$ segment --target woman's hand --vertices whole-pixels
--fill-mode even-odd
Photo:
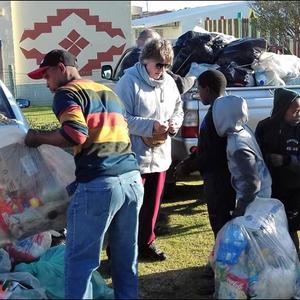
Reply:
[[[168,121],[160,122],[162,121],[155,120],[153,126],[153,135],[155,135],[162,134],[167,132],[169,127]]]

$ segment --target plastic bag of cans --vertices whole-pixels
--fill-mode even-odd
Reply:
[[[289,299],[294,298],[299,299],[300,293],[300,270],[297,252],[288,232],[287,220],[283,204],[278,199],[271,199],[257,198],[248,207],[244,216],[235,218],[225,224],[218,234],[214,249],[212,263],[215,273],[215,298],[220,299],[254,299],[258,298],[263,299]]]
[[[47,145],[43,145],[37,148],[29,148],[23,144],[25,133],[13,127],[11,128],[6,127],[1,129],[5,130],[6,139],[0,142],[0,246],[51,229],[58,230],[65,227],[66,219],[65,215],[69,200],[66,186],[75,180],[75,166],[72,155],[59,148]]]

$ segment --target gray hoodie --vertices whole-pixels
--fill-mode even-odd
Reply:
[[[231,177],[232,185],[236,191],[238,201],[242,201],[246,205],[253,201],[256,196],[267,198],[271,197],[271,177],[262,156],[262,154],[252,131],[246,124],[248,120],[248,107],[244,98],[229,95],[216,99],[212,108],[213,120],[218,135],[222,137],[227,136],[227,152],[228,166],[231,173]]]
[[[140,168],[142,174],[146,173],[161,172],[166,171],[169,167],[171,163],[171,139],[169,135],[164,144],[154,147],[149,147],[143,142],[142,137],[152,137],[153,129],[153,125],[155,120],[165,121],[172,120],[178,124],[178,129],[181,125],[183,120],[183,111],[181,98],[175,82],[170,75],[165,74],[161,80],[155,80],[149,77],[144,65],[138,62],[132,67],[127,69],[115,87],[115,91],[124,103],[126,110],[126,115],[128,122],[133,151],[136,153]]]

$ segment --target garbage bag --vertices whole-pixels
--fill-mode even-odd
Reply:
[[[42,151],[38,148],[30,148],[23,145],[25,133],[22,131],[16,132],[16,128],[5,127],[4,134],[7,138],[4,142],[1,138],[0,145],[0,244],[4,245],[11,242],[31,236],[38,233],[52,229],[57,230],[64,228],[66,224],[66,220],[65,215],[69,200],[66,188],[66,183],[74,181],[75,177],[75,166],[72,155],[68,154],[60,148],[44,145]],[[0,128],[0,134],[2,134],[2,128]],[[45,153],[49,151],[47,155]]]
[[[251,68],[255,71],[257,78],[263,72],[267,78],[266,81],[270,83],[265,85],[284,85],[288,82],[295,78],[300,77],[300,58],[294,55],[288,55],[278,54],[271,52],[264,52],[252,63]]]
[[[60,246],[51,247],[46,253],[42,255],[38,261],[33,262],[29,264],[23,263],[16,265],[14,271],[17,272],[28,272],[33,275],[39,280],[41,284],[46,290],[47,296],[51,299],[64,299],[64,259],[65,245],[58,245]],[[93,295],[94,299],[114,299],[113,290],[107,286],[104,280],[98,272],[94,270],[92,277]]]
[[[0,251],[0,273],[6,273],[10,272],[11,268],[11,261],[8,252],[1,248]]]
[[[38,279],[31,274],[27,272],[15,272],[11,273],[0,273],[0,299],[48,299],[46,295],[45,290],[41,285]]]
[[[40,233],[36,234],[23,240],[15,241],[17,242],[4,246],[5,250],[9,253],[9,257],[14,264],[20,262],[31,262],[39,258],[43,254],[51,247],[52,241],[52,236],[50,231]]]
[[[289,235],[288,230],[287,219],[283,205],[279,200],[270,198],[266,199],[262,198],[256,198],[248,207],[244,216],[235,218],[225,224],[218,234],[214,248],[213,259],[212,265],[215,272],[215,298],[220,299],[239,299],[256,298],[287,299],[300,296],[300,287],[299,285],[300,275],[299,261],[296,249]]]
[[[260,68],[255,68],[254,74],[255,80],[257,86],[285,86],[286,84],[284,80],[280,78],[278,74],[275,71],[271,70],[263,70],[263,69],[259,67]]]
[[[214,63],[221,65],[225,64],[229,64],[234,61],[237,65],[242,66],[251,65],[262,53],[266,51],[268,46],[267,41],[263,38],[247,38],[249,37],[235,40],[226,45],[220,54],[217,61]]]
[[[172,72],[173,72],[182,76],[185,76],[189,70],[192,62],[201,63],[205,63],[212,64],[214,61],[214,55],[212,47],[212,37],[210,34],[194,32],[195,31],[189,31],[180,37],[179,37],[175,45],[176,56],[174,56],[174,60],[172,68]]]
[[[225,65],[221,65],[218,69],[219,71],[223,73],[226,78],[228,87],[232,87],[255,86],[255,83],[254,72],[252,69],[243,67],[239,67],[236,63],[232,62],[232,63]]]

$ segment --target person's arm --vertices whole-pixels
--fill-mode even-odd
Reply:
[[[199,167],[200,159],[198,151],[196,151],[188,156],[178,164],[176,166],[174,172],[175,176],[178,177],[187,175],[195,171],[199,171]]]
[[[195,76],[187,76],[183,77],[179,75],[174,73],[170,70],[167,70],[167,73],[173,78],[175,82],[177,87],[180,94],[183,94],[190,90],[193,86],[195,82],[196,78]]]
[[[51,131],[44,131],[29,129],[25,138],[25,145],[29,146],[30,147],[37,147],[43,144],[47,144],[63,148],[74,146],[62,136],[59,130]]]
[[[261,183],[258,172],[255,154],[253,152],[245,150],[237,150],[233,155],[233,159],[235,160],[235,164],[238,172],[236,174],[232,174],[234,182],[235,182],[238,189],[238,193],[242,195],[237,199],[238,201],[237,206],[232,216],[238,216],[244,214],[247,206],[254,200],[256,196],[259,192],[261,187]]]
[[[30,147],[37,147],[43,144],[47,144],[60,147],[68,147],[76,145],[84,144],[88,136],[88,127],[79,101],[73,93],[64,90],[56,93],[54,97],[53,106],[53,111],[59,121],[61,125],[60,129],[53,131],[47,131],[29,130],[25,138],[25,144]]]
[[[126,111],[126,116],[130,133],[134,135],[148,137],[152,137],[154,128],[154,124],[155,120],[151,118],[147,118],[138,116],[136,116],[134,110],[136,106],[136,98],[135,83],[130,77],[125,74],[118,82],[115,88],[115,91],[120,98],[124,104]]]

